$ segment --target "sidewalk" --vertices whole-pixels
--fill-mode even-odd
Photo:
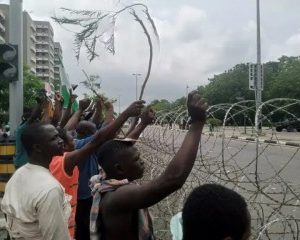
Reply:
[[[269,128],[262,128],[262,133],[258,137],[259,142],[264,143],[276,144],[292,146],[296,147],[300,147],[300,132],[286,132],[288,131],[276,132],[276,131]],[[248,127],[246,129],[243,127],[227,127],[224,132],[222,128],[216,128],[215,131],[210,132],[208,127],[204,127],[203,134],[213,136],[223,137],[223,133],[226,138],[239,139],[247,141],[256,141],[256,136],[255,129]]]
[[[0,210],[0,240],[4,240],[7,239],[7,232],[5,226],[6,222],[5,224],[5,219],[3,214]],[[2,200],[2,198],[0,198],[0,203]]]

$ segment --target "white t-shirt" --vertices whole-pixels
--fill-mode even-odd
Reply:
[[[51,174],[48,169],[41,166],[30,164],[28,163],[16,171],[6,185],[5,192],[1,205],[2,211],[6,214],[7,220],[7,229],[11,237],[18,239],[50,240],[66,240],[70,239],[68,231],[68,220],[71,207],[70,208],[69,199],[65,196],[63,187],[59,183]]]

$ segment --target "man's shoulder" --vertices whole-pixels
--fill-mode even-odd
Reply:
[[[124,204],[123,197],[128,196],[127,193],[129,193],[133,191],[134,190],[138,191],[140,185],[134,184],[127,184],[125,185],[120,187],[113,191],[110,191],[104,194],[102,201],[103,206],[108,207],[108,209],[111,205],[113,207],[119,204],[120,202],[122,205]]]
[[[88,143],[91,142],[92,138],[93,140],[94,135],[81,139],[75,139],[75,148],[78,149],[79,149]]]
[[[22,186],[26,185],[30,188],[28,189],[36,190],[48,188],[49,189],[55,188],[59,188],[60,186],[59,182],[53,177],[49,170],[40,166],[36,166],[31,164],[26,164],[20,168],[15,172],[10,181],[11,182],[15,185],[19,184]]]

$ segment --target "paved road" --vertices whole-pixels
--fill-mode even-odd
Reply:
[[[196,163],[194,169],[193,176],[189,180],[193,179],[197,181],[189,183],[191,188],[196,187],[199,183],[199,179],[206,179],[209,181],[216,181],[232,187],[240,192],[247,200],[250,204],[251,214],[254,219],[253,226],[261,226],[261,220],[265,224],[278,218],[287,217],[291,216],[297,218],[300,225],[300,209],[299,205],[300,195],[300,148],[283,145],[260,143],[256,146],[256,142],[247,141],[243,141],[239,139],[220,138],[218,133],[213,136],[202,135],[201,153],[205,160],[203,164]],[[169,151],[172,150],[172,145],[175,145],[175,153],[180,145],[186,132],[177,130],[150,129],[144,135],[146,142],[150,140],[151,144],[154,148],[164,148]],[[281,222],[272,226],[271,232],[290,232],[290,230],[284,228],[288,225]],[[293,239],[290,234],[284,235],[272,235],[271,239]],[[260,188],[263,194],[259,193],[256,183],[256,162],[257,164],[258,176],[257,180]],[[289,140],[290,133],[281,133],[280,138],[285,138]],[[294,140],[299,140],[300,133],[293,133]],[[205,173],[206,168],[212,173],[211,177],[204,176],[209,174]],[[289,206],[280,207],[280,205],[283,201],[285,205],[294,205],[297,207]],[[256,207],[262,208],[259,213],[254,208]],[[226,165],[224,170],[222,164],[223,160]],[[234,184],[224,180],[231,179]],[[232,132],[227,129],[228,137]],[[294,221],[290,224],[295,227]],[[229,177],[226,179],[225,171]],[[268,133],[263,136],[269,137]]]

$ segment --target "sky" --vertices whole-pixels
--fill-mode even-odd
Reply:
[[[149,55],[149,47],[145,36],[140,26],[129,13],[125,12],[118,16],[115,27],[115,55],[106,52],[100,43],[97,49],[101,56],[90,63],[83,49],[79,62],[75,58],[73,33],[63,28],[51,20],[52,15],[62,16],[61,6],[78,10],[103,10],[114,11],[133,3],[143,3],[147,5],[157,28],[160,39],[159,44],[153,37],[154,49],[154,55],[152,72],[143,98],[149,103],[154,99],[163,99],[174,100],[186,94],[187,86],[189,91],[194,89],[198,86],[207,84],[209,78],[231,68],[236,64],[256,61],[256,0],[148,0],[141,1],[115,0],[53,0],[49,1],[35,0],[23,0],[23,9],[28,11],[34,20],[50,20],[54,29],[54,38],[61,43],[63,51],[63,61],[71,82],[77,84],[85,80],[82,68],[89,74],[97,74],[101,76],[101,87],[102,93],[111,98],[120,99],[121,110],[135,100],[135,77],[131,74],[136,73],[143,74],[138,79],[138,91],[146,74]],[[261,26],[262,62],[275,61],[282,55],[295,56],[300,56],[300,0],[261,0]],[[88,92],[81,84],[77,92],[81,96],[83,92]],[[0,0],[0,3],[7,3],[7,0]],[[143,15],[139,9],[138,14]],[[153,36],[153,31],[148,30]]]

